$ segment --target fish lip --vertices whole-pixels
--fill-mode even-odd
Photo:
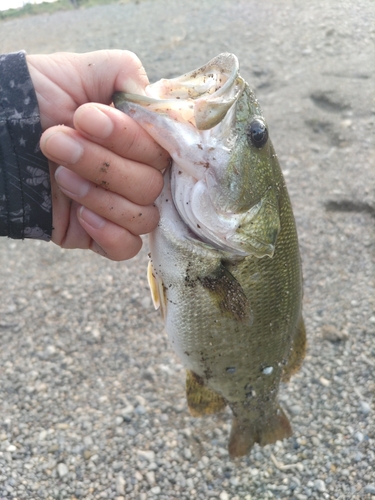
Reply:
[[[208,130],[219,124],[239,98],[245,87],[246,83],[239,74],[239,63],[237,57],[233,54],[223,52],[201,67],[178,77],[169,80],[163,79],[146,87],[146,96],[123,92],[116,92],[112,98],[116,108],[122,109],[127,102],[147,108],[151,108],[155,111],[167,114],[174,109],[182,106],[186,106],[186,114],[191,113],[191,119],[198,130]],[[166,98],[157,98],[153,95],[166,95]],[[190,83],[195,79],[199,79],[195,86]]]

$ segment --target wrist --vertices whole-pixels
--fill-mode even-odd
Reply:
[[[19,52],[0,56],[0,87],[2,87],[0,113],[0,125],[3,130],[1,145],[3,169],[5,210],[6,216],[2,234],[16,239],[33,238],[49,240],[52,228],[51,201],[48,162],[40,150],[39,145],[41,134],[40,118],[37,100],[26,61],[26,56],[24,52]]]

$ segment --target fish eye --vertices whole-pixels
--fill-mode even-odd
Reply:
[[[258,148],[262,148],[268,139],[268,130],[265,123],[259,119],[254,119],[250,124],[247,133],[247,137],[250,144]]]

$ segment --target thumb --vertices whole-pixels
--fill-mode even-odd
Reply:
[[[144,89],[149,83],[146,73],[140,60],[135,54],[129,51],[115,50],[103,50],[84,54],[79,54],[75,62],[78,66],[87,97],[87,101],[99,102],[105,104],[112,102],[112,96],[115,91],[121,91],[145,95]]]
[[[144,95],[144,88],[149,84],[147,76],[142,64],[136,55],[130,51],[114,50],[101,50],[99,51],[80,54],[70,53],[58,53],[46,55],[28,55],[27,60],[30,73],[36,92],[40,109],[42,126],[43,130],[51,126],[63,123],[72,127],[74,112],[79,106],[88,102],[96,102],[104,104],[111,104],[113,92],[122,91]]]

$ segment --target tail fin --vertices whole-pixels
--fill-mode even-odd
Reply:
[[[276,412],[268,418],[266,417],[261,422],[260,420],[253,422],[242,420],[234,416],[233,419],[228,448],[231,458],[241,457],[248,454],[255,442],[262,446],[276,442],[278,440],[282,440],[291,436],[292,432],[291,426],[287,417],[281,407],[277,406]]]

